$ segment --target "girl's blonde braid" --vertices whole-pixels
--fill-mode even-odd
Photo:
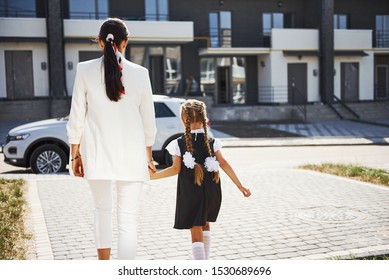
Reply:
[[[214,156],[214,154],[211,149],[208,137],[208,133],[206,117],[206,112],[205,105],[202,106],[201,114],[204,131],[204,141],[205,146],[207,149],[209,156]],[[213,180],[217,183],[218,183],[220,179],[219,172],[215,172]]]
[[[202,106],[200,113],[200,115],[204,130],[204,143],[209,155],[209,156],[213,156],[212,150],[211,150],[208,137],[208,131],[207,127],[206,118],[205,108],[203,107]]]
[[[185,117],[185,138],[187,150],[193,155],[192,137],[191,132],[191,123],[195,113],[191,105],[190,107],[189,107],[187,103],[183,105],[182,111]],[[194,181],[196,185],[201,186],[204,176],[204,172],[202,166],[197,163],[195,163],[194,171],[195,175],[194,177]]]
[[[185,138],[187,150],[192,154],[193,154],[192,140],[191,129],[191,125],[189,113],[187,107],[186,109],[184,106],[183,111],[185,115]]]

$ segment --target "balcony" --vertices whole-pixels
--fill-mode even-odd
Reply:
[[[172,43],[179,44],[185,43],[193,41],[193,22],[151,21],[125,21],[130,33],[130,43],[151,43],[168,44]],[[95,38],[101,24],[101,20],[85,20],[69,19],[64,21],[64,37],[68,39],[75,38]]]
[[[300,50],[315,51],[319,50],[319,31],[314,29],[272,29],[272,48],[279,50]],[[349,50],[368,50],[372,48],[372,30],[334,30],[334,49],[340,51]]]
[[[335,50],[367,50],[372,49],[372,30],[335,30],[334,34],[334,38]]]
[[[21,38],[46,38],[46,19],[42,18],[13,18],[7,17],[9,18],[0,18],[0,37],[7,38],[5,37],[14,38],[16,37]]]

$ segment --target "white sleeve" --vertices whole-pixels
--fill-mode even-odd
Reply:
[[[145,71],[144,91],[142,96],[140,108],[140,112],[142,119],[144,129],[144,133],[146,146],[151,146],[155,143],[155,139],[157,131],[156,125],[155,114],[153,99],[153,95],[149,76],[147,71]]]
[[[218,139],[216,138],[215,137],[213,146],[214,152],[220,151],[223,146],[222,142]]]
[[[177,139],[176,139],[172,141],[166,146],[165,150],[166,149],[172,156],[181,156],[181,154]]]
[[[71,108],[67,125],[67,130],[68,142],[71,144],[80,144],[81,139],[84,131],[84,126],[87,109],[86,91],[85,86],[80,68],[78,63],[77,68],[76,76],[73,90]]]

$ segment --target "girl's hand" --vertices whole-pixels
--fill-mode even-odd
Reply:
[[[84,177],[83,163],[82,162],[81,156],[79,156],[73,160],[72,163],[72,169],[75,176],[80,177]]]
[[[239,189],[245,197],[247,197],[251,196],[251,193],[249,189],[242,187],[239,188]]]

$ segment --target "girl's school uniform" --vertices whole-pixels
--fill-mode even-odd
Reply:
[[[222,197],[220,179],[218,183],[213,180],[214,176],[214,172],[209,172],[204,166],[206,159],[210,157],[204,143],[204,129],[199,130],[191,131],[192,135],[193,157],[196,163],[200,164],[203,168],[204,172],[204,178],[201,186],[196,185],[194,181],[194,169],[188,168],[185,164],[185,160],[182,160],[181,170],[178,175],[177,186],[176,208],[174,229],[189,229],[195,226],[203,226],[208,222],[215,222],[219,213]],[[177,139],[172,141],[166,148],[170,154],[182,157],[187,152],[185,136],[182,136]],[[210,147],[214,153],[221,149],[222,145],[219,139],[209,139]]]

